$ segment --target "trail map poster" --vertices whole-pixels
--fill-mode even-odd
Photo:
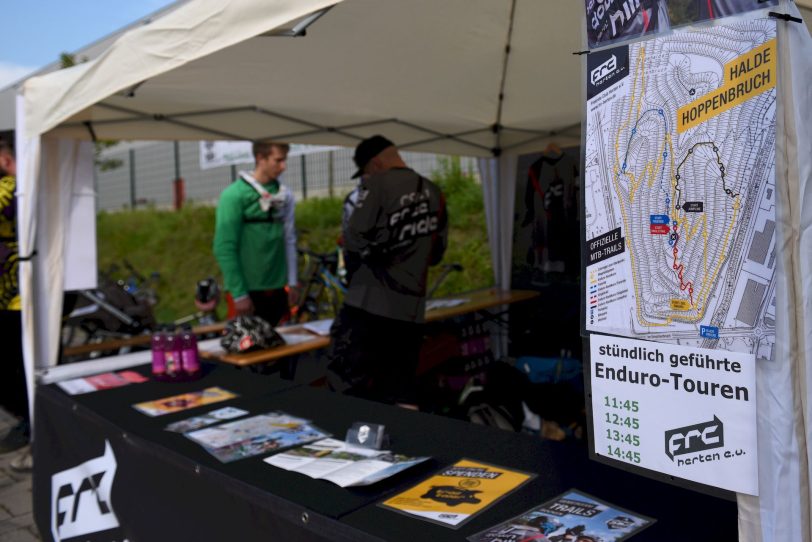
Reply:
[[[588,58],[587,123],[584,176],[585,190],[585,327],[587,331],[755,354],[757,358],[771,359],[775,336],[775,184],[774,180],[777,56],[775,22],[767,18],[731,18],[727,24],[689,31],[681,31],[635,44],[592,53]]]

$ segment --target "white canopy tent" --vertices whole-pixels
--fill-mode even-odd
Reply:
[[[488,225],[497,283],[508,287],[516,154],[544,147],[552,138],[560,145],[580,142],[582,59],[572,53],[582,50],[583,2],[566,0],[193,0],[148,25],[126,33],[93,62],[28,80],[20,90],[17,113],[18,189],[20,255],[34,257],[21,263],[25,356],[30,368],[51,366],[56,362],[66,253],[72,253],[64,231],[93,190],[82,184],[92,166],[90,139],[275,139],[308,144],[353,145],[366,136],[381,132],[404,148],[483,157],[483,177]],[[785,112],[779,131],[778,183],[787,206],[779,216],[785,259],[782,276],[793,293],[779,298],[778,312],[786,316],[778,335],[785,340],[787,357],[760,371],[761,499],[739,499],[742,540],[804,540],[812,538],[807,447],[811,427],[807,368],[812,361],[812,273],[798,255],[812,252],[812,205],[807,201],[812,179],[808,158],[787,142],[812,145],[808,128],[789,120],[812,109],[809,33],[801,24],[781,23],[781,76],[794,83],[781,89]]]

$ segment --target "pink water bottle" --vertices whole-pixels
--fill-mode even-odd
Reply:
[[[197,376],[200,370],[197,341],[190,325],[186,324],[183,327],[180,337],[182,367],[184,372],[191,377]]]
[[[152,374],[160,378],[166,375],[166,371],[165,342],[166,338],[164,327],[161,326],[152,334],[151,339]]]
[[[165,351],[166,376],[170,378],[174,378],[181,374],[182,369],[181,352],[181,346],[180,335],[175,333],[175,326],[170,326],[167,330],[166,335],[164,353]]]

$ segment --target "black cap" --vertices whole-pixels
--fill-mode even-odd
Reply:
[[[361,176],[366,165],[376,156],[382,151],[387,148],[394,145],[394,143],[381,135],[375,135],[360,142],[356,148],[353,159],[356,165],[359,169],[351,178],[356,178]]]

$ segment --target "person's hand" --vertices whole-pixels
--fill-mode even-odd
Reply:
[[[288,304],[292,307],[297,305],[299,300],[300,292],[300,288],[297,284],[296,286],[289,286],[286,288],[288,296]]]
[[[247,295],[240,298],[234,300],[234,308],[237,316],[243,316],[252,315],[254,311],[254,307],[252,302],[250,296]]]

